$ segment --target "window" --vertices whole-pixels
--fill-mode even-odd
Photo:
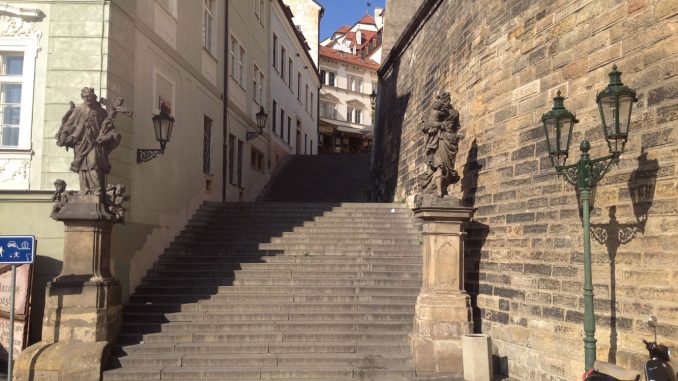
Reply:
[[[361,78],[356,77],[352,76],[348,76],[347,79],[347,90],[357,92],[362,92],[362,86],[363,82]]]
[[[260,172],[264,172],[264,154],[260,151],[254,147],[252,145],[251,150],[251,161],[250,163],[252,168]]]
[[[286,50],[285,48],[281,46],[281,50],[280,67],[280,72],[281,78],[285,79],[285,70],[286,54]]]
[[[308,103],[309,91],[309,87],[307,83],[305,86],[305,100],[304,104],[307,105]]]
[[[273,36],[273,40],[272,49],[273,47],[272,56],[272,63],[273,67],[277,70],[277,55],[278,39],[274,32]]]
[[[245,57],[246,53],[243,47],[239,43],[237,39],[233,36],[231,36],[231,47],[230,51],[231,59],[231,76],[241,87],[245,87],[244,80],[246,76],[244,67]]]
[[[33,50],[22,46],[12,46],[11,48],[25,51],[0,51],[0,148],[30,148],[30,137],[33,90],[32,82],[35,60]]]
[[[307,133],[304,133],[304,154],[307,154],[308,138]]]
[[[203,156],[203,173],[210,174],[211,170],[211,138],[212,120],[208,117],[204,115],[204,133]]]
[[[216,4],[216,0],[204,0],[203,5],[204,20],[203,31],[203,45],[208,52],[214,56],[216,53],[216,30],[215,26]]]
[[[271,124],[273,132],[275,133],[276,127],[277,125],[276,121],[277,111],[277,103],[274,99],[272,102],[272,124]]]
[[[260,104],[259,93],[259,73],[260,75],[259,68],[255,65],[253,65],[252,89],[252,97],[254,101],[258,104]]]
[[[291,138],[291,122],[292,121],[288,120],[287,131],[287,141],[286,139],[287,144],[290,144]],[[300,123],[297,119],[297,123],[299,124]]]
[[[231,70],[231,77],[235,79],[237,75],[237,61],[238,63],[237,57],[238,43],[237,39],[234,38],[236,37],[231,36],[231,41],[230,52],[231,60],[230,64]]]
[[[348,106],[347,109],[347,121],[351,123],[354,123],[361,124],[362,120],[362,110],[354,108],[355,107]]]
[[[297,79],[297,100],[300,101],[301,99],[301,91],[300,93],[301,87],[301,74],[302,73],[298,72]]]
[[[264,90],[265,77],[262,71],[259,74],[259,90],[258,88],[259,96],[259,105],[263,105],[265,101]]]
[[[333,103],[325,102],[320,101],[320,116],[324,118],[332,119],[336,119],[336,117],[337,105]]]
[[[240,51],[239,62],[239,72],[238,83],[242,86],[243,86],[245,77],[244,68],[245,54],[245,50],[241,47],[240,46],[239,53]]]
[[[292,83],[293,76],[292,78],[293,68],[293,62],[291,58],[289,58],[288,63],[288,85],[291,90],[292,88]]]
[[[229,183],[232,185],[236,185],[235,180],[235,153],[236,147],[235,140],[235,136],[229,133],[228,148],[228,156],[229,178]]]
[[[265,0],[258,0],[259,6],[259,14],[258,14],[260,22],[262,25],[263,26],[264,25],[265,11],[266,10],[265,5]]]
[[[259,69],[257,65],[253,65],[252,90],[252,97],[257,105],[264,105],[265,98],[264,97],[264,86],[263,88],[265,78],[263,72]]]
[[[310,102],[309,106],[311,118],[314,118],[314,94],[315,93],[311,92],[310,97]]]
[[[329,71],[321,70],[321,80],[323,84],[324,85],[331,86],[335,87],[336,75],[336,73]]]
[[[282,136],[284,127],[285,125],[285,112],[282,108],[281,110],[280,127],[280,132],[279,136]]]
[[[243,150],[244,142],[240,140],[238,140],[237,144],[238,148],[237,169],[237,186],[242,189],[242,177],[243,155]]]
[[[309,154],[311,154],[312,156],[313,152],[313,139],[310,140],[309,150]]]

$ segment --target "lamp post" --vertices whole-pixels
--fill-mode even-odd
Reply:
[[[253,139],[260,135],[264,134],[263,133],[264,128],[265,128],[268,115],[265,111],[262,104],[262,106],[260,106],[260,110],[256,115],[257,124],[260,131],[256,132],[247,132],[246,136],[246,140],[248,141]]]
[[[595,319],[594,315],[590,241],[590,203],[592,190],[608,171],[612,163],[617,163],[627,140],[632,106],[637,100],[635,91],[623,85],[620,73],[615,65],[609,75],[610,79],[609,85],[597,95],[596,100],[602,120],[602,125],[610,154],[601,158],[591,159],[589,155],[590,144],[586,139],[580,143],[581,157],[577,163],[566,165],[566,161],[573,127],[578,121],[575,116],[564,107],[564,100],[559,91],[554,99],[553,109],[543,115],[542,120],[545,130],[550,159],[558,174],[577,189],[581,197],[584,255],[584,297],[585,367],[586,371],[592,368],[596,358]]]
[[[160,149],[137,149],[137,163],[141,163],[150,161],[158,155],[164,153],[166,143],[170,141],[175,119],[162,107],[159,114],[153,116],[152,120],[156,139],[160,144]]]

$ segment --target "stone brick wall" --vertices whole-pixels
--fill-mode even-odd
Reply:
[[[579,159],[578,143],[583,139],[591,140],[593,158],[607,155],[594,96],[608,84],[608,74],[615,63],[623,73],[622,80],[638,92],[626,152],[598,186],[592,216],[593,278],[599,359],[613,361],[622,366],[640,369],[646,356],[641,340],[652,336],[644,320],[653,313],[659,317],[658,340],[678,348],[678,0],[550,0],[470,1],[426,0],[415,17],[414,28],[405,31],[381,69],[379,117],[375,139],[374,164],[375,194],[385,200],[401,200],[415,192],[415,178],[423,169],[423,139],[419,124],[433,96],[444,90],[450,92],[465,135],[455,164],[463,180],[450,191],[477,209],[475,221],[469,226],[466,254],[466,288],[473,298],[475,329],[492,335],[495,358],[502,372],[523,380],[576,380],[583,371],[583,296],[582,231],[575,190],[556,176],[546,153],[541,115],[552,107],[552,98],[559,88],[567,98],[564,105],[581,119],[574,131],[568,164]],[[641,194],[641,200],[633,201],[631,193]]]

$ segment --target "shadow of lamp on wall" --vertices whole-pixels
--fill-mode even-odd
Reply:
[[[162,106],[159,114],[153,116],[152,120],[156,139],[160,144],[160,149],[137,149],[137,164],[147,162],[164,153],[166,143],[170,141],[173,128],[175,121],[174,117],[170,115],[171,110]]]
[[[591,234],[597,242],[606,246],[610,262],[610,300],[611,304],[610,315],[610,350],[608,354],[608,361],[616,363],[617,342],[616,315],[616,254],[621,246],[629,243],[635,239],[638,233],[644,233],[649,211],[652,205],[656,186],[656,179],[659,168],[657,159],[647,159],[647,153],[643,150],[637,159],[638,165],[631,175],[627,183],[636,223],[620,223],[617,218],[617,205],[610,206],[608,210],[609,222],[602,224],[591,224]]]
[[[589,154],[591,146],[587,139],[580,143],[581,158],[574,164],[566,165],[573,126],[578,122],[575,115],[565,108],[564,100],[559,91],[554,99],[553,109],[542,115],[542,121],[545,128],[547,147],[551,161],[558,175],[561,176],[579,192],[581,203],[583,232],[584,296],[584,333],[585,371],[591,369],[596,359],[596,348],[591,259],[590,235],[590,210],[591,192],[609,170],[612,163],[617,163],[624,150],[627,139],[633,103],[637,101],[636,92],[622,83],[621,74],[613,64],[613,69],[609,74],[610,81],[607,87],[596,96],[604,134],[610,154],[604,157],[592,159]]]

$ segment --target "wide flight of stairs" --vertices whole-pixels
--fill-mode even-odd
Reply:
[[[412,327],[415,302],[421,283],[421,248],[419,235],[404,204],[258,202],[254,203],[207,203],[201,207],[184,231],[148,273],[124,307],[122,330],[110,369],[104,372],[103,380],[256,380],[261,379],[314,380],[419,380],[413,369],[408,340]]]
[[[333,202],[337,201],[350,202],[361,202],[368,201],[370,185],[369,179],[370,153],[352,153],[350,154],[310,155],[295,155],[286,157],[284,163],[258,197],[258,201],[322,202]]]

